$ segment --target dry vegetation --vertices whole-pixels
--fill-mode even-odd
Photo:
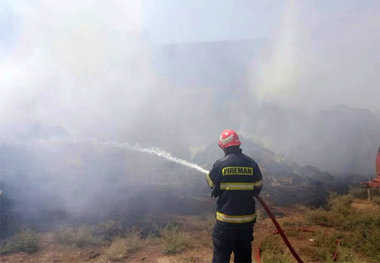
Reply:
[[[161,229],[160,233],[164,241],[165,246],[164,253],[167,254],[175,254],[182,251],[191,246],[190,237],[189,239],[190,234],[183,231],[179,228],[179,226],[172,225],[168,224],[170,225],[165,226],[165,228]]]
[[[287,235],[297,249],[301,257],[307,262],[380,262],[380,217],[379,196],[374,196],[373,201],[364,200],[365,192],[361,189],[355,189],[348,194],[339,196],[334,194],[330,197],[327,207],[315,209],[311,209],[304,207],[298,207],[299,211],[291,216],[279,219]],[[262,259],[263,262],[295,262],[278,235],[269,234],[261,243]]]
[[[0,254],[10,254],[14,253],[23,252],[31,254],[37,252],[39,249],[38,239],[35,233],[30,230],[26,230],[21,232],[16,235],[5,244],[4,247],[0,249]]]
[[[92,227],[84,226],[83,227],[73,228],[66,228],[60,231],[56,234],[56,241],[60,244],[70,246],[75,246],[80,248],[100,245],[103,243],[102,240],[95,235],[94,234],[91,228]]]
[[[342,196],[332,196],[327,209],[319,209],[311,211],[307,216],[308,222],[323,227],[328,227],[334,231],[325,231],[317,236],[316,241],[320,248],[318,250],[319,259],[328,260],[336,248],[334,241],[339,240],[340,244],[338,251],[341,262],[380,262],[380,211],[377,197],[371,203],[365,200],[355,199],[355,192],[350,194]],[[359,209],[364,205],[365,209]]]
[[[82,226],[66,228],[51,234],[52,238],[46,238],[47,234],[41,233],[36,234],[29,230],[20,233],[0,244],[0,262],[54,262],[85,262],[210,262],[212,255],[211,233],[214,222],[214,216],[183,216],[171,217],[168,224],[160,224],[148,223],[136,228],[126,228],[120,222],[110,221],[95,226]],[[336,262],[380,262],[380,198],[376,195],[371,203],[367,201],[363,191],[357,189],[346,195],[332,195],[326,207],[315,209],[305,207],[289,208],[275,208],[282,216],[277,217],[287,235],[301,257],[306,262],[334,262],[334,254]],[[261,252],[261,262],[295,262],[270,220],[259,211],[260,216],[255,227],[255,240],[253,244],[254,254],[258,247]]]

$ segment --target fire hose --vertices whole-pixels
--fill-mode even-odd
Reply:
[[[275,217],[267,205],[261,197],[257,195],[255,195],[255,197],[260,203],[266,212],[273,222],[278,231],[281,236],[283,240],[298,263],[303,263],[302,259],[301,259],[292,246],[287,238],[285,234],[281,228]]]

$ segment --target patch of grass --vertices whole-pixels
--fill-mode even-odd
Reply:
[[[315,239],[315,247],[308,247],[303,250],[307,254],[311,257],[310,261],[334,262],[333,258],[336,251],[338,253],[337,262],[353,262],[351,263],[360,262],[366,262],[366,260],[360,257],[354,247],[350,244],[348,236],[343,232],[326,231],[322,233],[318,233]],[[337,241],[338,237],[340,240],[340,246],[337,245]]]
[[[104,254],[106,259],[112,261],[122,261],[126,259],[128,255],[128,251],[126,241],[126,239],[122,238],[118,238],[113,241],[110,246],[106,249]]]
[[[362,263],[366,263],[367,261],[356,254],[353,249],[344,247],[340,247],[338,250],[338,259],[337,257],[338,262],[353,263],[361,262]]]
[[[371,199],[375,204],[380,205],[380,195],[375,196],[377,195],[372,196],[372,199]]]
[[[135,229],[132,230],[132,231],[128,233],[126,239],[127,247],[127,251],[130,253],[134,253],[138,251],[142,248],[144,244],[144,240],[142,239],[140,235],[141,231],[139,231]]]
[[[322,226],[333,227],[335,231],[330,231],[316,237],[316,242],[315,244],[318,248],[312,254],[315,259],[322,260],[326,262],[330,261],[336,249],[336,239],[341,238],[341,245],[338,250],[339,254],[339,261],[344,262],[363,262],[367,260],[371,262],[380,262],[380,211],[357,210],[350,205],[354,200],[354,194],[349,194],[340,196],[334,195],[331,196],[327,209],[319,209],[310,211],[307,216],[307,219],[310,223]]]
[[[285,246],[279,238],[278,236],[269,236],[262,242],[261,247],[261,258],[263,263],[270,263],[274,262],[279,263],[289,263],[294,261],[294,260],[288,251],[287,251]]]
[[[131,225],[139,229],[140,237],[144,238],[161,237],[160,230],[163,227],[169,223],[174,223],[174,219],[170,216],[160,216],[153,218],[149,216],[150,217],[140,218],[140,220],[137,224]]]
[[[344,225],[347,221],[347,218],[352,217],[354,212],[350,207],[351,203],[353,202],[354,198],[353,196],[348,194],[342,196],[332,195],[328,203],[328,210],[320,208],[313,210],[307,215],[307,218],[310,223],[328,227],[335,227]]]
[[[6,244],[0,251],[0,254],[9,254],[21,252],[25,252],[31,254],[36,252],[39,250],[38,239],[34,232],[30,230],[26,230],[19,233],[15,236],[9,241]]]
[[[329,227],[333,227],[338,225],[342,225],[344,223],[345,219],[344,215],[336,211],[330,212],[320,208],[308,212],[310,213],[307,215],[307,219],[309,223],[322,226]]]
[[[360,227],[353,231],[348,231],[344,233],[343,239],[343,243],[346,247],[351,248],[356,252],[366,257],[370,260],[377,262],[380,262],[380,225],[374,226],[366,226],[364,225]]]
[[[203,222],[203,226],[201,227],[201,231],[206,231],[211,233],[212,230],[216,222],[215,216],[214,212],[213,214],[209,215],[205,218]]]
[[[160,230],[160,235],[164,238],[165,244],[164,253],[167,254],[173,254],[178,253],[182,251],[187,247],[190,245],[190,239],[188,234],[180,230],[179,227],[171,224],[169,224]]]
[[[333,262],[333,257],[337,247],[336,241],[338,237],[341,237],[341,233],[323,232],[322,233],[318,233],[316,237],[315,238],[315,244],[317,248],[315,251],[316,255],[314,255],[318,260],[322,260],[324,262]]]
[[[268,216],[261,206],[256,205],[256,216],[257,220],[265,220],[263,219],[268,218]]]
[[[83,247],[102,245],[104,243],[100,238],[95,235],[93,230],[89,227],[80,227],[78,228],[66,228],[56,234],[56,241],[61,244],[70,246],[74,246],[82,248]]]
[[[109,220],[108,222],[102,223],[95,227],[94,232],[93,234],[100,239],[106,241],[110,241],[118,237],[123,237],[125,233],[125,230],[121,223],[113,220]]]
[[[356,188],[351,188],[349,192],[349,194],[353,196],[354,198],[358,198],[365,199],[367,198],[367,190],[365,188],[359,187],[354,187]]]
[[[105,251],[105,258],[111,261],[122,261],[128,257],[129,255],[134,253],[142,249],[144,245],[144,241],[140,236],[140,231],[133,229],[132,231],[127,234],[125,238],[117,238],[113,240],[111,244]]]

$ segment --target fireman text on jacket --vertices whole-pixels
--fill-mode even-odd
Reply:
[[[226,167],[222,169],[222,172],[223,176],[236,175],[245,175],[252,176],[253,174],[253,168],[251,167]]]

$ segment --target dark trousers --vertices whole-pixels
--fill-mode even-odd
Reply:
[[[212,235],[213,242],[214,246],[213,257],[213,263],[228,263],[232,252],[234,253],[234,262],[252,262],[252,258],[251,253],[252,253],[253,229],[253,223],[241,224],[229,224],[217,221],[214,228]]]

